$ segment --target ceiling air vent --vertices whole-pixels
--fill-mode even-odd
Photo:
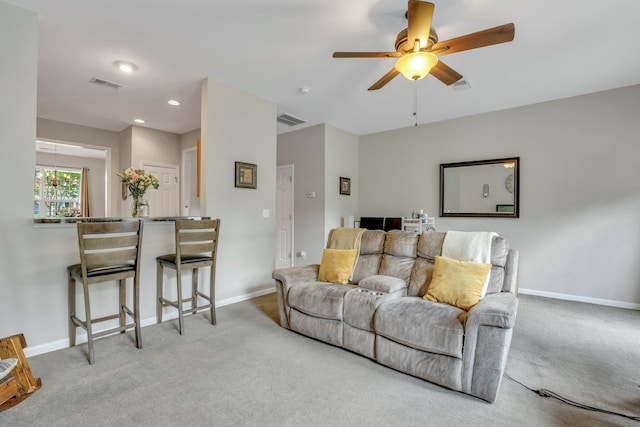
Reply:
[[[96,77],[92,77],[89,82],[98,85],[112,88],[113,89],[118,89],[122,87],[120,84],[102,79]]]
[[[308,122],[307,121],[307,120],[297,117],[285,112],[277,117],[277,122],[285,124],[289,126],[293,126]]]
[[[456,82],[451,85],[453,89],[457,91],[462,90],[470,89],[471,87],[468,81],[464,78],[462,78]]]

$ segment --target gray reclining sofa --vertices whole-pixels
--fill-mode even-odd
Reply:
[[[511,248],[503,237],[493,237],[491,251],[491,276],[486,296],[468,312],[454,306],[422,299],[429,287],[433,271],[435,257],[440,254],[446,232],[417,233],[396,230],[390,231],[368,230],[362,235],[360,253],[351,282],[346,285],[318,281],[319,264],[274,270],[281,326],[299,333],[360,354],[392,368],[454,390],[463,392],[490,402],[495,400],[501,383],[517,311],[517,287],[518,251]]]

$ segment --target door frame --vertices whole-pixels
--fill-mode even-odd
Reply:
[[[186,199],[187,195],[186,186],[189,181],[190,186],[197,185],[197,183],[190,182],[187,176],[187,171],[186,162],[188,153],[195,152],[196,154],[196,164],[197,162],[197,156],[198,150],[197,145],[193,147],[187,148],[182,150],[180,175],[181,179],[180,192],[180,207],[179,211],[181,215],[188,215],[185,209]]]

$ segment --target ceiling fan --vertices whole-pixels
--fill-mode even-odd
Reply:
[[[458,52],[512,41],[515,34],[515,28],[513,23],[506,24],[492,28],[439,42],[437,33],[431,25],[435,4],[418,0],[409,0],[407,13],[408,27],[398,34],[395,44],[396,52],[334,52],[333,58],[385,58],[389,57],[398,58],[394,68],[372,85],[368,90],[376,90],[381,88],[401,73],[409,80],[418,80],[424,77],[429,73],[445,84],[450,85],[461,79],[463,76],[442,62],[438,57]]]

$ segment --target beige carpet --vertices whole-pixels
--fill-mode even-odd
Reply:
[[[353,353],[316,341],[281,328],[277,322],[277,308],[274,294],[220,308],[217,326],[209,325],[206,313],[186,318],[186,336],[178,334],[175,320],[143,328],[144,349],[134,348],[131,334],[109,337],[96,341],[96,365],[87,365],[86,344],[34,357],[29,360],[34,374],[42,378],[43,388],[17,406],[0,414],[0,426],[437,426],[467,425],[480,426],[639,426],[638,422],[615,416],[586,411],[537,395],[505,377],[496,403],[491,404],[392,370]],[[640,312],[521,295],[519,313],[507,367],[508,375],[536,389],[546,388],[583,403],[640,417]]]

